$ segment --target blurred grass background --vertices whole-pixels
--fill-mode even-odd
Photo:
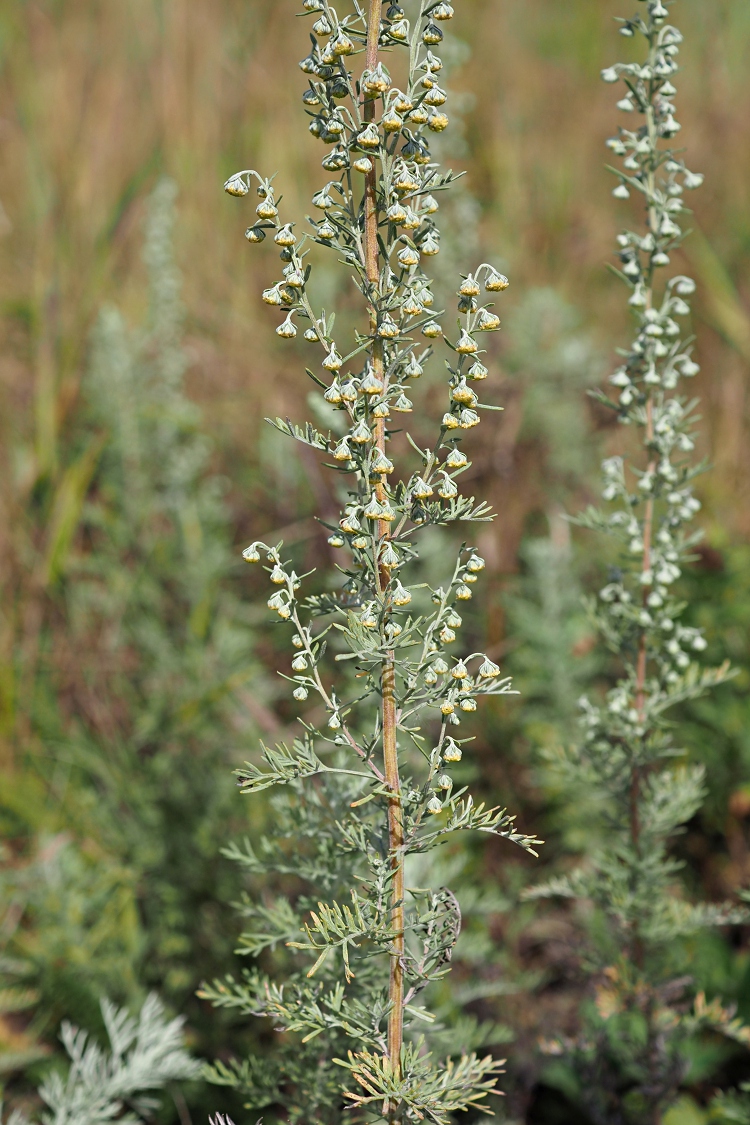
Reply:
[[[275,636],[266,632],[260,591],[237,566],[238,549],[254,537],[277,534],[325,572],[331,559],[310,514],[334,507],[326,475],[261,424],[265,414],[303,413],[302,348],[280,347],[258,293],[275,275],[272,257],[245,244],[245,212],[220,191],[223,180],[240,166],[278,172],[290,213],[305,213],[323,172],[300,105],[306,27],[292,19],[294,5],[263,0],[6,0],[0,11],[0,473],[0,1063],[0,1080],[18,1100],[50,1055],[61,1016],[96,1027],[98,994],[131,1001],[153,986],[189,1018],[195,1048],[208,1055],[256,1041],[193,998],[201,978],[229,969],[237,928],[229,903],[238,893],[236,876],[218,852],[234,834],[258,832],[267,813],[236,798],[230,772],[262,735],[274,737],[289,724],[272,676]],[[549,842],[541,863],[554,864],[586,840],[540,768],[539,751],[572,734],[577,691],[596,665],[578,594],[598,570],[593,544],[569,540],[562,516],[594,496],[598,458],[621,438],[583,393],[605,375],[613,347],[626,341],[627,313],[620,286],[604,268],[628,206],[611,198],[604,139],[614,131],[615,109],[598,72],[625,50],[612,16],[630,13],[612,0],[475,0],[457,5],[452,85],[465,125],[446,138],[446,162],[469,171],[443,259],[469,269],[466,249],[500,264],[511,276],[502,336],[492,344],[494,394],[506,413],[474,441],[473,485],[500,513],[479,544],[488,561],[488,604],[470,628],[517,676],[525,700],[485,714],[478,727],[477,782]],[[709,767],[710,799],[679,847],[693,880],[712,899],[733,891],[750,876],[750,706],[747,701],[750,610],[750,451],[747,398],[750,373],[750,71],[750,7],[745,0],[681,0],[674,17],[685,34],[678,102],[690,167],[706,174],[681,268],[700,282],[695,317],[706,452],[714,467],[701,483],[707,538],[685,588],[717,654],[739,664],[739,679],[683,714],[685,746]],[[534,1045],[553,1026],[571,1026],[583,991],[575,917],[514,907],[484,911],[491,942],[480,947],[487,987],[471,1004],[514,1029],[507,1114],[531,1122],[579,1121]],[[750,1017],[750,975],[744,937],[703,938],[694,953],[699,982],[736,1000]],[[469,854],[475,884],[514,901],[519,888],[538,873],[491,846]],[[684,1103],[697,1122],[710,1090],[750,1075],[750,1061],[705,1048]],[[323,305],[352,305],[345,278],[322,258],[317,274]],[[165,1120],[201,1120],[214,1097],[197,1088],[167,1107]]]

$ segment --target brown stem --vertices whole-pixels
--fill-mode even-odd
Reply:
[[[391,893],[391,925],[394,935],[389,974],[389,1012],[387,1043],[388,1058],[395,1077],[399,1077],[403,1034],[404,981],[403,976],[404,923],[404,864],[403,851],[404,835],[396,732],[397,728],[394,653],[389,650],[381,668],[383,752],[386,784],[391,794],[388,804],[389,850],[392,874]],[[364,242],[366,275],[372,289],[370,308],[370,325],[374,335],[377,327],[375,299],[379,276],[378,217],[376,170],[374,165],[365,178],[364,201]],[[372,70],[377,66],[381,8],[381,0],[368,0],[366,68]],[[374,372],[379,381],[384,381],[383,343],[375,335],[372,356]],[[375,442],[378,449],[385,453],[385,420],[378,417],[375,429]],[[390,524],[386,521],[378,521],[378,545],[390,538]],[[374,99],[369,99],[364,102],[363,116],[366,121],[373,121],[375,114]],[[387,570],[376,568],[377,583],[381,590],[385,589],[389,580]],[[385,498],[385,488],[382,482],[375,489],[380,502]],[[390,1105],[388,1113],[389,1120],[395,1120],[396,1106]]]
[[[639,722],[643,723],[645,716],[645,690],[647,671],[647,635],[644,627],[640,636],[636,667],[635,699]],[[631,774],[630,797],[630,824],[631,840],[636,854],[640,855],[640,816],[639,809],[641,782],[641,771],[639,765],[634,763]],[[643,532],[643,543],[642,572],[650,571],[654,508],[653,496],[646,503]],[[646,443],[649,447],[653,439],[653,399],[649,396],[647,404],[646,435]],[[637,965],[642,968],[643,958],[643,945],[637,933],[634,938],[634,959]],[[651,584],[643,586],[642,603],[645,609]],[[652,454],[648,464],[648,473],[652,474],[657,466]]]

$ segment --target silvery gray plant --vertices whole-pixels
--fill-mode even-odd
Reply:
[[[499,270],[484,262],[459,280],[456,321],[436,310],[425,264],[440,251],[439,198],[455,179],[430,157],[430,140],[448,126],[438,50],[453,9],[445,1],[382,5],[304,0],[312,24],[310,53],[299,64],[308,81],[302,97],[311,133],[326,149],[322,162],[327,179],[312,196],[316,214],[303,229],[281,213],[273,181],[251,168],[233,174],[224,187],[246,205],[256,196],[255,216],[245,235],[252,244],[271,238],[281,257],[281,274],[261,295],[282,317],[275,332],[286,340],[302,334],[311,347],[308,374],[342,424],[325,433],[310,422],[275,419],[276,429],[315,449],[338,479],[343,508],[327,542],[340,554],[341,584],[330,592],[307,594],[282,544],[254,543],[243,552],[247,562],[264,564],[272,587],[268,605],[289,633],[291,661],[282,671],[299,712],[300,735],[292,744],[263,749],[263,763],[239,770],[240,788],[249,795],[274,785],[272,829],[255,849],[249,844],[229,850],[248,872],[300,880],[290,892],[243,907],[253,927],[242,939],[243,952],[255,957],[276,950],[270,973],[255,968],[202,989],[214,1003],[271,1020],[279,1036],[269,1056],[215,1065],[214,1080],[240,1088],[250,1108],[274,1108],[290,1121],[325,1122],[371,1119],[448,1121],[452,1113],[482,1101],[494,1087],[501,1063],[456,1038],[449,1058],[434,1058],[428,1041],[433,1015],[421,993],[446,974],[460,927],[460,912],[453,892],[406,885],[408,857],[428,852],[460,831],[477,831],[504,837],[532,852],[536,841],[518,831],[505,809],[485,807],[454,782],[454,770],[472,737],[464,727],[482,697],[508,694],[511,682],[485,654],[461,649],[462,608],[472,597],[485,563],[474,548],[464,546],[439,589],[418,582],[418,537],[425,528],[489,520],[489,505],[463,493],[460,478],[471,463],[461,443],[482,419],[483,335],[500,327],[492,299],[509,285]],[[351,346],[334,332],[334,317],[316,308],[311,272],[314,245],[334,253],[361,293],[363,316]],[[447,401],[433,443],[424,449],[407,432],[413,382],[421,377],[434,348],[445,349]]]
[[[561,756],[572,800],[583,790],[600,810],[596,849],[575,873],[536,889],[535,894],[580,897],[595,906],[594,939],[587,953],[594,977],[595,998],[578,1039],[552,1041],[550,1051],[569,1055],[577,1075],[579,1097],[594,1122],[610,1125],[661,1121],[688,1073],[688,1041],[706,1027],[746,1043],[749,1035],[730,1009],[691,991],[688,939],[703,927],[742,921],[746,912],[734,906],[690,902],[679,884],[673,841],[700,806],[704,793],[704,774],[672,740],[670,709],[723,681],[729,668],[705,669],[696,662],[707,645],[700,630],[683,623],[684,608],[676,584],[702,533],[691,527],[700,506],[692,481],[704,467],[695,457],[696,402],[681,389],[700,370],[680,324],[689,314],[694,281],[673,269],[673,258],[686,232],[685,190],[699,187],[703,177],[689,169],[675,143],[681,127],[675,116],[677,58],[683,35],[669,21],[669,6],[657,0],[643,0],[636,15],[620,21],[623,37],[641,37],[645,49],[641,62],[616,63],[601,72],[605,82],[624,86],[618,105],[626,120],[607,144],[617,158],[615,198],[639,202],[645,225],[619,234],[617,273],[627,287],[636,333],[610,380],[613,392],[598,397],[630,432],[633,457],[612,456],[603,461],[603,509],[590,509],[576,522],[607,535],[613,560],[608,579],[590,606],[603,641],[617,658],[621,676],[603,699],[581,698],[583,741]]]

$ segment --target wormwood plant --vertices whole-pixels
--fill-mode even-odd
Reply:
[[[577,1041],[553,1044],[553,1052],[570,1051],[579,1081],[579,1095],[596,1123],[659,1122],[686,1075],[689,1040],[704,1026],[747,1043],[747,1032],[720,1003],[690,997],[688,938],[701,928],[741,920],[744,913],[731,906],[688,902],[675,884],[679,864],[671,852],[672,841],[703,801],[704,783],[702,769],[683,763],[684,751],[675,746],[667,717],[674,704],[695,697],[727,678],[728,668],[701,669],[694,658],[707,646],[700,630],[681,624],[682,605],[673,588],[700,535],[690,527],[700,507],[691,484],[703,466],[694,460],[696,403],[681,392],[680,384],[699,370],[678,322],[690,312],[687,300],[696,287],[688,276],[663,273],[684,236],[684,190],[699,187],[703,177],[689,170],[673,144],[681,127],[675,117],[675,77],[681,37],[661,0],[647,0],[635,16],[621,21],[621,35],[642,38],[646,53],[641,62],[617,63],[601,72],[605,82],[626,86],[617,108],[636,118],[607,142],[621,162],[613,195],[619,199],[637,198],[643,205],[645,229],[620,233],[618,274],[628,288],[637,334],[610,380],[615,395],[599,397],[638,438],[641,452],[628,461],[618,455],[603,461],[603,509],[589,509],[577,522],[607,535],[617,559],[590,609],[603,639],[619,661],[621,676],[601,703],[582,697],[583,741],[563,758],[572,793],[583,791],[598,798],[604,843],[572,877],[555,880],[535,893],[586,897],[597,909],[594,947],[589,951],[598,975],[596,1002]]]
[[[215,1003],[270,1018],[285,1035],[269,1059],[215,1066],[214,1078],[242,1089],[252,1107],[278,1106],[291,1121],[333,1121],[354,1117],[447,1121],[451,1113],[481,1101],[493,1089],[500,1063],[454,1043],[450,1058],[436,1062],[421,1031],[434,1020],[420,994],[447,972],[461,922],[452,892],[406,885],[407,858],[429,851],[458,831],[475,830],[502,836],[531,851],[536,841],[518,832],[506,811],[476,804],[451,774],[468,741],[460,727],[481,696],[506,694],[511,684],[483,653],[454,654],[465,605],[485,564],[474,550],[464,545],[443,586],[433,589],[413,582],[419,532],[431,526],[490,520],[489,506],[461,493],[458,480],[470,463],[460,442],[481,420],[476,384],[487,376],[478,335],[499,328],[499,317],[480,295],[505,290],[508,280],[486,262],[460,280],[457,329],[444,334],[422,262],[440,250],[436,196],[456,179],[430,158],[430,137],[448,126],[437,50],[453,10],[449,3],[420,1],[410,11],[375,0],[340,11],[325,0],[304,0],[313,21],[310,52],[300,65],[309,82],[303,97],[312,132],[328,149],[321,164],[330,177],[312,199],[320,213],[301,236],[281,217],[273,183],[251,168],[234,174],[225,185],[230,194],[244,198],[257,181],[257,217],[245,235],[254,244],[271,235],[281,254],[282,278],[264,291],[262,299],[285,314],[276,333],[292,339],[300,327],[320,358],[308,374],[341,420],[338,434],[276,418],[276,428],[320,452],[341,483],[342,513],[328,540],[341,554],[342,588],[303,597],[302,580],[279,546],[255,542],[243,554],[248,563],[264,562],[275,590],[267,603],[290,632],[294,658],[284,675],[300,708],[301,735],[292,744],[263,749],[263,764],[239,770],[241,791],[251,794],[274,785],[288,787],[274,802],[275,826],[258,850],[235,848],[234,855],[251,871],[299,877],[298,898],[245,906],[255,925],[242,941],[250,956],[281,945],[291,952],[278,960],[285,981],[258,969],[203,989]],[[308,255],[313,243],[335,252],[365,301],[365,318],[349,351],[334,337],[334,317],[313,308]],[[409,451],[397,435],[412,406],[409,385],[422,375],[434,341],[448,348],[448,402],[433,445],[423,450],[406,434],[418,468],[396,470],[396,461]]]
[[[102,1017],[111,1049],[107,1053],[83,1031],[66,1021],[62,1027],[60,1036],[70,1061],[69,1069],[64,1078],[57,1070],[49,1074],[39,1089],[39,1094],[47,1109],[41,1113],[41,1125],[101,1125],[116,1118],[122,1125],[134,1125],[152,1116],[159,1104],[152,1092],[175,1080],[194,1078],[199,1074],[199,1064],[185,1051],[181,1017],[168,1021],[157,995],[151,994],[144,1003],[137,1018],[105,999],[101,1003]],[[7,1125],[31,1125],[30,1118],[20,1109],[15,1109],[7,1119]],[[0,1102],[0,1121],[4,1119]]]

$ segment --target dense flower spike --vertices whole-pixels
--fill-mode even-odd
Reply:
[[[692,905],[674,895],[676,864],[669,850],[671,840],[703,802],[702,770],[669,762],[684,752],[674,749],[664,714],[674,704],[699,695],[726,677],[728,668],[700,669],[694,658],[706,645],[699,630],[681,623],[683,608],[674,586],[699,536],[689,527],[700,507],[691,484],[701,467],[689,456],[694,448],[695,404],[682,394],[680,383],[699,371],[678,321],[690,312],[686,299],[696,288],[690,277],[664,273],[681,241],[687,209],[682,195],[702,182],[670,145],[680,128],[675,116],[677,57],[682,38],[660,0],[648,0],[620,29],[629,37],[640,36],[646,47],[643,62],[618,63],[602,71],[603,81],[626,87],[618,109],[637,116],[606,142],[617,158],[615,198],[640,202],[645,224],[641,230],[624,229],[617,239],[620,276],[628,289],[636,335],[609,382],[614,390],[598,397],[642,442],[642,455],[630,462],[616,455],[603,461],[603,510],[591,508],[576,522],[608,535],[617,547],[616,562],[590,609],[605,643],[619,656],[621,676],[602,699],[581,698],[582,745],[570,751],[565,767],[579,808],[581,787],[602,810],[602,847],[577,873],[535,890],[535,895],[562,894],[587,898],[601,913],[590,961],[599,958],[600,985],[596,1012],[578,1039],[554,1047],[560,1053],[568,1048],[581,1078],[581,1096],[592,1122],[657,1123],[676,1098],[688,1064],[687,1040],[712,1020],[691,1010],[685,994],[691,977],[678,941],[701,927],[741,920],[744,913],[731,906]],[[713,1025],[730,1036],[748,1035],[721,1007]]]
[[[324,147],[325,182],[311,199],[322,219],[310,220],[306,233],[282,216],[271,183],[254,170],[239,171],[226,182],[227,192],[244,199],[254,179],[262,199],[249,241],[257,244],[268,231],[280,252],[283,275],[264,290],[263,299],[283,313],[277,333],[292,340],[299,332],[320,351],[324,407],[338,416],[331,433],[276,418],[275,427],[316,450],[339,477],[346,502],[328,543],[341,551],[342,590],[304,598],[299,577],[279,545],[252,544],[244,558],[265,563],[275,588],[268,606],[292,626],[294,652],[285,679],[302,712],[304,736],[293,745],[264,751],[264,765],[239,771],[244,793],[279,784],[289,787],[288,809],[318,808],[319,828],[305,830],[304,839],[320,839],[323,900],[300,898],[302,920],[290,923],[289,913],[263,912],[266,937],[249,936],[249,951],[283,941],[306,961],[282,989],[258,974],[253,985],[221,984],[205,995],[272,1018],[276,1028],[302,1034],[301,1043],[286,1036],[278,1082],[236,1077],[251,1105],[285,1104],[294,1120],[338,1120],[343,1096],[351,1107],[380,1106],[390,1122],[427,1118],[439,1125],[456,1111],[477,1103],[493,1086],[498,1064],[457,1048],[457,1061],[435,1064],[419,1045],[429,1014],[414,1007],[418,992],[445,973],[460,922],[451,893],[405,888],[403,867],[408,854],[427,851],[456,830],[495,832],[531,851],[536,841],[517,832],[506,811],[477,805],[453,781],[449,768],[462,759],[457,732],[482,696],[508,694],[511,682],[482,653],[446,656],[463,623],[455,607],[471,598],[482,561],[465,546],[442,587],[429,591],[409,578],[419,534],[426,527],[492,519],[488,505],[462,493],[459,479],[470,463],[459,444],[485,411],[467,379],[483,378],[481,334],[499,328],[499,316],[480,294],[499,292],[509,284],[493,265],[481,262],[458,288],[459,335],[443,328],[422,263],[439,253],[438,197],[455,179],[431,158],[431,137],[449,126],[436,49],[454,12],[451,4],[417,0],[405,6],[304,0],[311,20],[311,49],[299,65],[309,83],[302,97],[311,135]],[[448,368],[445,411],[432,447],[397,461],[389,418],[413,411],[409,383],[422,375],[433,345],[445,350]],[[352,346],[333,335],[333,318],[314,307],[311,277],[314,244],[332,250],[358,285],[367,317]],[[336,1108],[330,1119],[317,1102],[324,1087]]]

